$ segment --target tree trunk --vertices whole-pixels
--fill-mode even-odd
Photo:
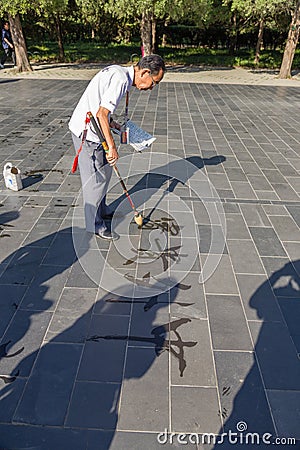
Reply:
[[[232,25],[232,30],[230,38],[229,49],[229,53],[230,55],[234,55],[236,50],[238,33],[237,26],[237,15],[235,11],[231,19]]]
[[[162,47],[166,47],[167,43],[167,33],[166,35],[165,31],[169,24],[169,18],[167,18],[164,23],[164,31],[162,39]]]
[[[260,53],[262,46],[263,39],[264,25],[264,18],[261,18],[259,24],[259,29],[257,42],[256,49],[256,53],[254,63],[256,65],[258,65],[260,57]]]
[[[156,53],[158,52],[157,32],[157,20],[153,15],[152,20],[152,24],[151,22],[152,30],[152,45],[151,52],[155,54]]]
[[[284,53],[280,71],[279,78],[284,79],[291,77],[291,70],[295,52],[297,45],[299,37],[300,19],[300,0],[298,0],[296,6],[291,23],[287,41]]]
[[[146,10],[142,13],[141,28],[141,35],[142,45],[144,49],[144,55],[146,56],[151,54],[151,46],[152,42],[151,33],[151,16],[150,12]]]
[[[64,47],[63,42],[62,30],[60,16],[58,12],[55,15],[55,20],[56,32],[59,50],[59,61],[63,62],[65,59]]]
[[[20,72],[33,71],[29,61],[28,56],[26,44],[24,37],[20,17],[17,13],[15,17],[8,14],[9,23],[16,56],[17,71]]]

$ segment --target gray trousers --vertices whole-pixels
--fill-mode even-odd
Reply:
[[[105,231],[107,228],[103,218],[104,215],[109,213],[108,207],[106,205],[106,194],[112,173],[112,167],[107,163],[104,150],[101,144],[89,141],[85,141],[81,152],[79,156],[79,166],[82,185],[86,230],[90,232],[97,233]],[[81,138],[79,138],[72,133],[73,144],[76,151],[80,148],[81,142]]]

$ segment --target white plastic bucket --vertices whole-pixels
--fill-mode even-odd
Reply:
[[[15,191],[18,191],[22,189],[22,183],[21,174],[20,170],[16,167],[11,164],[13,163],[8,162],[4,167],[3,172],[3,174],[4,178],[6,187]]]

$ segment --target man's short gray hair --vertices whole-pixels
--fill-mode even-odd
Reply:
[[[144,57],[140,59],[137,65],[138,65],[139,69],[149,69],[151,73],[151,74],[156,75],[160,72],[161,68],[164,73],[166,69],[164,61],[160,56],[156,54],[152,54]]]

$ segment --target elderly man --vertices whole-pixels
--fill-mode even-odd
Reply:
[[[79,166],[83,190],[86,230],[95,234],[99,237],[108,240],[114,240],[119,237],[107,228],[105,221],[112,218],[113,212],[109,212],[106,202],[106,194],[112,171],[112,166],[118,161],[118,152],[110,128],[120,128],[119,124],[113,121],[110,116],[115,110],[123,97],[133,86],[140,90],[151,90],[162,80],[165,70],[164,60],[158,55],[150,55],[142,58],[136,66],[126,67],[115,65],[108,66],[97,74],[90,82],[78,103],[72,115],[69,125],[75,149],[78,151],[82,144],[82,150],[79,156]],[[86,114],[90,111],[97,118],[109,150],[105,153],[95,130],[86,123]],[[83,132],[86,127],[86,139],[82,140]]]

